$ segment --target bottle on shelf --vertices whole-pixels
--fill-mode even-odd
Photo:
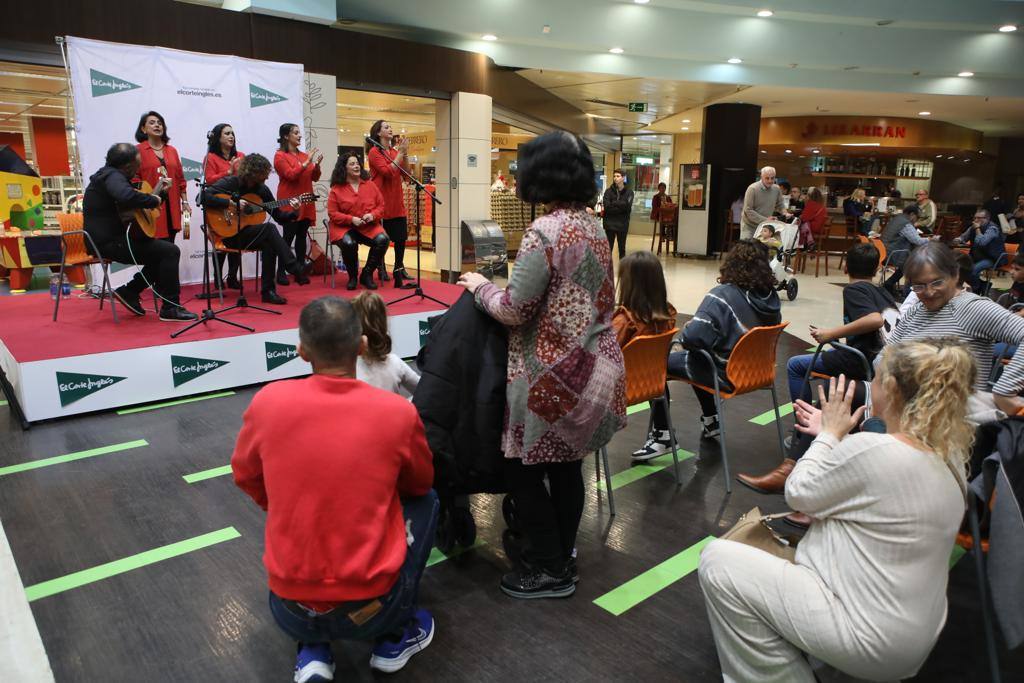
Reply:
[[[916,175],[916,168],[915,166],[911,166],[910,171],[910,177],[915,177]]]

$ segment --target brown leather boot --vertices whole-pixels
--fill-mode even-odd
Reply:
[[[796,464],[795,460],[786,457],[779,466],[767,474],[762,476],[754,476],[743,474],[737,475],[737,480],[741,483],[754,490],[759,492],[768,494],[783,493],[786,480]]]

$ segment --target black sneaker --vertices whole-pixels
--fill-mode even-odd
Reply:
[[[136,316],[145,316],[145,311],[141,303],[139,295],[128,288],[126,284],[114,290],[113,294],[122,305]]]
[[[700,419],[702,429],[701,438],[715,438],[719,436],[721,432],[718,415],[713,416],[701,416]]]
[[[261,301],[264,303],[276,305],[283,305],[287,303],[287,300],[275,291],[266,291],[261,294]]]
[[[575,584],[568,568],[559,576],[553,576],[545,570],[524,568],[507,574],[502,578],[500,587],[503,592],[512,597],[520,599],[555,598],[563,598],[571,596],[575,591]]]
[[[159,318],[161,321],[174,322],[184,322],[193,321],[198,319],[198,315],[189,311],[183,307],[174,305],[166,305],[160,309]]]
[[[579,583],[580,578],[579,573],[577,561],[575,555],[568,560],[567,567],[567,571],[570,576],[572,583],[575,584]]]
[[[643,462],[654,458],[664,453],[669,452],[671,445],[670,434],[668,430],[653,430],[648,434],[648,439],[641,448],[633,452],[631,456],[633,460]]]

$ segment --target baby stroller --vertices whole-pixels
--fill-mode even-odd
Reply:
[[[760,224],[754,236],[774,252],[769,262],[771,268],[778,282],[777,291],[786,291],[788,300],[792,301],[797,298],[798,290],[798,283],[794,275],[793,263],[799,247],[799,219],[795,219],[791,224],[780,221],[766,221]]]

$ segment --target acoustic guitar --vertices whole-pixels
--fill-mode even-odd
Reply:
[[[156,224],[161,212],[160,208],[150,208],[122,209],[119,213],[125,226],[139,231],[151,238],[156,237]],[[153,194],[153,188],[149,183],[143,180],[132,184],[135,189],[144,194]]]
[[[254,193],[242,195],[241,199],[249,203],[239,214],[238,205],[232,198],[230,194],[220,193],[213,196],[229,202],[228,206],[221,208],[213,208],[207,207],[206,216],[208,225],[212,231],[222,238],[228,238],[235,235],[242,229],[251,225],[257,225],[267,222],[267,218],[264,214],[274,209],[287,206],[294,198],[301,204],[307,204],[315,202],[318,197],[313,193],[306,193],[293,198],[267,202],[263,202],[261,197]]]

